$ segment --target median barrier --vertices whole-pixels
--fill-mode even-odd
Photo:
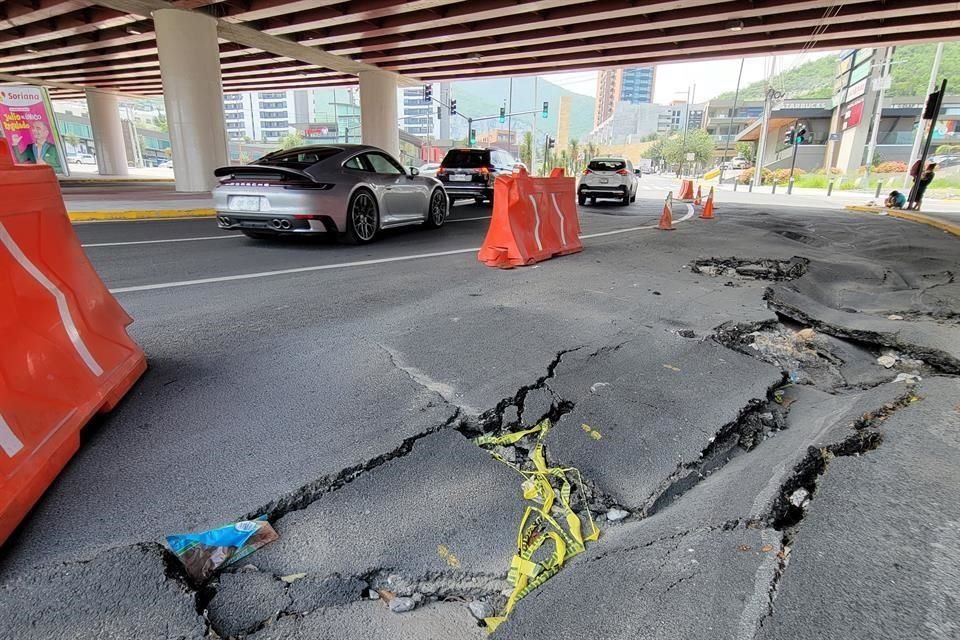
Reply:
[[[681,186],[677,195],[677,200],[683,202],[691,202],[694,200],[693,181],[686,179],[681,179]]]
[[[0,332],[4,337],[0,358],[0,544],[4,543],[80,446],[80,430],[97,413],[111,410],[147,368],[144,353],[125,331],[132,320],[101,282],[81,247],[68,218],[57,180],[49,165],[14,166],[4,140],[0,139],[0,238]]]
[[[490,266],[508,268],[536,263],[557,256],[582,251],[574,178],[564,177],[562,169],[554,169],[548,178],[533,178],[521,167],[516,173],[497,177],[494,187],[493,210],[489,229],[478,256],[479,260]]]

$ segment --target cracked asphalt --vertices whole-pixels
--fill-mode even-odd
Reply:
[[[364,248],[305,241],[264,243],[216,236],[208,219],[77,225],[95,267],[136,321],[131,332],[149,354],[150,371],[115,411],[84,430],[84,447],[0,553],[0,638],[484,638],[488,633],[467,607],[481,602],[501,611],[523,503],[520,475],[469,441],[475,435],[514,432],[549,416],[555,424],[544,440],[549,462],[579,468],[585,483],[576,510],[592,509],[603,535],[515,608],[493,638],[958,638],[960,512],[953,496],[960,480],[960,326],[957,239],[919,224],[822,210],[718,203],[717,220],[679,220],[672,234],[654,230],[661,201],[641,198],[632,207],[582,207],[585,251],[520,270],[500,271],[479,265],[470,249],[481,244],[489,209],[458,205],[451,224],[436,232],[402,230]],[[267,514],[281,537],[206,585],[190,585],[161,542],[166,534],[209,528],[261,513]],[[764,260],[789,261],[796,256],[810,262],[796,279],[764,279]],[[745,269],[697,271],[695,260],[733,258]],[[526,464],[529,441],[498,451]],[[394,614],[385,601],[408,597],[415,610]],[[629,514],[615,523],[604,516],[614,506]],[[895,380],[898,374],[921,376],[917,385]],[[876,362],[885,353],[896,357],[890,369]]]

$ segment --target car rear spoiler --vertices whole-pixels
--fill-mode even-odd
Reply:
[[[237,166],[226,166],[215,169],[214,174],[217,178],[237,179],[255,179],[274,181],[313,181],[310,175],[300,170],[284,167],[269,165],[239,165]]]

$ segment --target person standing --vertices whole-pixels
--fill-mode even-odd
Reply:
[[[926,190],[929,185],[935,178],[935,173],[936,163],[930,163],[925,170],[919,177],[914,201],[912,207],[913,210],[919,210]]]

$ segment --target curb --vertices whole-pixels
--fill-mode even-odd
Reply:
[[[71,222],[115,221],[122,220],[142,220],[178,218],[202,218],[215,216],[215,210],[211,208],[193,209],[119,210],[84,211],[74,212],[69,212],[68,216]]]
[[[844,208],[851,211],[871,213],[912,221],[931,226],[954,235],[960,237],[960,226],[946,221],[918,213],[887,209],[882,207],[874,207],[859,205],[848,205]]]

